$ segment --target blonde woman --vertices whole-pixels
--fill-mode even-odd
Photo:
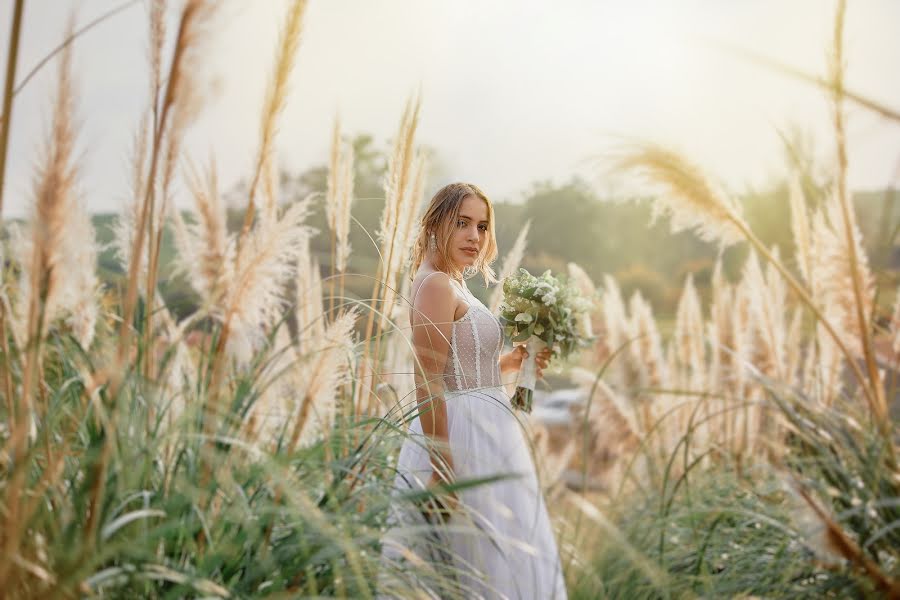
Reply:
[[[444,495],[439,508],[395,514],[396,525],[386,539],[385,555],[399,561],[413,552],[420,558],[435,560],[456,578],[459,587],[455,592],[463,597],[565,599],[566,593],[555,539],[524,433],[502,384],[514,377],[527,353],[522,345],[503,355],[502,329],[496,317],[468,290],[465,279],[480,272],[488,284],[497,282],[490,266],[497,256],[493,206],[485,194],[473,184],[455,183],[443,187],[431,198],[413,254],[410,321],[415,358],[417,416],[410,423],[410,434],[398,456],[396,484],[397,490],[440,489],[445,484],[481,479],[490,481]],[[549,349],[536,356],[538,376],[549,360]]]

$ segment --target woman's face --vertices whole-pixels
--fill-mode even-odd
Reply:
[[[489,229],[488,214],[488,207],[484,200],[476,196],[471,195],[464,198],[460,206],[459,215],[452,231],[451,240],[451,257],[455,264],[461,267],[474,265],[486,243]]]

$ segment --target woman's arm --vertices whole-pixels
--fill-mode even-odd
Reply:
[[[433,442],[431,453],[432,475],[430,484],[451,480],[453,469],[453,457],[449,445],[447,415],[444,393],[444,383],[443,376],[449,351],[452,325],[455,311],[455,295],[448,276],[442,273],[427,276],[417,291],[412,320],[412,338],[415,354],[416,399],[423,431]]]

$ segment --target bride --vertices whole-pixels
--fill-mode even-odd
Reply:
[[[441,501],[424,505],[421,511],[392,506],[391,528],[385,538],[383,556],[398,563],[404,560],[430,565],[445,576],[422,582],[423,590],[438,595],[510,599],[567,597],[555,539],[524,433],[501,383],[516,373],[527,353],[522,345],[503,355],[501,327],[496,317],[468,290],[463,274],[480,271],[488,284],[496,281],[490,263],[497,257],[493,207],[484,193],[473,184],[453,183],[436,192],[424,216],[412,259],[412,307],[410,319],[415,357],[417,415],[413,419],[398,458],[395,490],[401,492],[431,489]],[[538,377],[550,358],[549,349],[535,355]],[[448,574],[457,582],[454,590],[432,588],[445,579]],[[456,491],[439,493],[452,483]]]

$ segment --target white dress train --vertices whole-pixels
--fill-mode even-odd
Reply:
[[[500,381],[499,356],[502,345],[501,323],[472,293],[459,286],[470,307],[463,317],[454,322],[444,382],[450,447],[457,481],[498,476],[509,477],[459,491],[461,511],[454,514],[448,526],[430,527],[419,512],[393,506],[390,528],[384,538],[383,556],[390,561],[410,560],[425,564],[443,563],[444,572],[454,572],[466,598],[563,600],[567,595],[555,538],[521,423]],[[423,489],[431,474],[430,459],[420,421],[414,417],[398,458],[395,492]],[[440,590],[430,590],[423,580],[424,591],[434,597],[443,596]],[[390,591],[382,589],[382,597],[389,597]]]

